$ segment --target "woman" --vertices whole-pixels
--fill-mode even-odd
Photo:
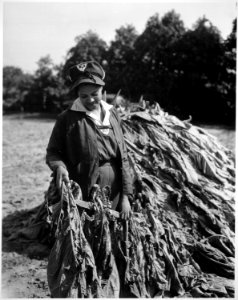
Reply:
[[[89,198],[90,192],[94,184],[98,184],[102,188],[109,185],[111,191],[110,198],[113,209],[117,209],[121,211],[121,218],[126,219],[130,217],[131,209],[128,197],[132,194],[132,187],[129,170],[126,146],[120,124],[120,120],[115,108],[102,100],[102,89],[105,84],[104,81],[105,73],[101,65],[94,61],[88,61],[76,65],[70,68],[68,76],[72,84],[71,89],[75,90],[77,98],[71,107],[59,115],[52,132],[47,149],[46,161],[49,166],[56,174],[56,184],[59,189],[63,181],[67,184],[72,180],[76,181],[80,186],[82,190],[83,198],[86,202]]]

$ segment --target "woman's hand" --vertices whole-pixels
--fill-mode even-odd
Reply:
[[[63,181],[66,185],[66,186],[70,185],[70,182],[68,172],[64,167],[60,166],[57,168],[56,181],[56,185],[58,189],[61,189],[62,183]]]
[[[120,207],[121,205],[121,210],[120,214],[122,219],[126,220],[130,217],[131,213],[131,208],[129,200],[127,195],[122,195],[121,203]]]

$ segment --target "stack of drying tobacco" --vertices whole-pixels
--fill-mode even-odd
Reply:
[[[233,153],[218,143],[216,139],[200,128],[192,125],[188,122],[183,122],[176,118],[163,112],[156,104],[153,108],[137,107],[134,112],[124,113],[122,125],[128,148],[132,175],[134,179],[134,194],[133,211],[143,213],[144,219],[134,218],[129,227],[130,255],[129,266],[125,278],[133,294],[139,297],[152,297],[156,295],[167,296],[183,295],[189,297],[234,297],[234,260],[235,248],[234,244],[235,218],[234,204],[235,180],[234,160]]]

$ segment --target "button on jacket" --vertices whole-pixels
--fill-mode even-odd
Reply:
[[[77,107],[78,101],[75,101],[72,107],[63,112],[58,116],[51,135],[47,149],[46,162],[53,171],[59,166],[63,166],[68,170],[70,179],[78,182],[82,190],[83,198],[87,200],[92,187],[96,182],[98,176],[99,158],[97,145],[96,126],[94,121],[90,116],[81,106]],[[102,107],[106,109],[106,115],[115,135],[115,137],[119,147],[121,159],[122,181],[122,192],[126,195],[132,195],[132,185],[126,146],[122,131],[120,118],[115,108],[102,100],[101,103]]]

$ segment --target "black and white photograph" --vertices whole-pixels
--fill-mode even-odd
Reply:
[[[236,212],[236,124],[237,0],[143,1],[8,1],[1,1],[2,13],[2,193],[1,211],[2,215],[1,298],[175,298],[237,299]]]

